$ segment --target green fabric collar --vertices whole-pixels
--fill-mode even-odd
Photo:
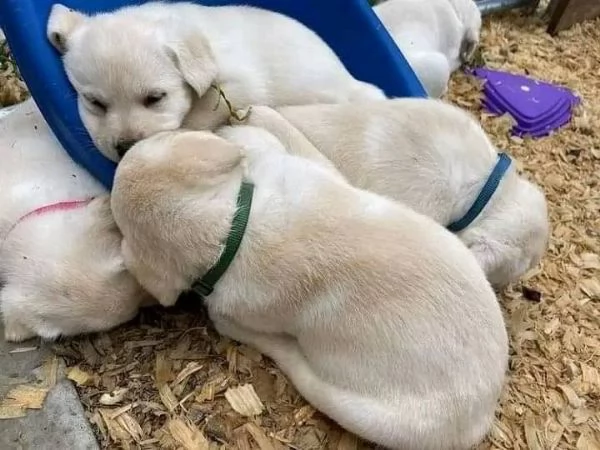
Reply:
[[[242,182],[237,199],[237,208],[232,221],[231,228],[225,243],[225,248],[216,264],[200,279],[192,285],[191,290],[203,297],[210,295],[213,291],[215,285],[223,275],[231,264],[240,246],[246,230],[251,208],[253,198],[254,186],[252,183]]]

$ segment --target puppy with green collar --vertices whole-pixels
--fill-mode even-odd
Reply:
[[[310,146],[303,147],[307,157],[289,155],[281,142],[265,130],[240,125],[221,129],[218,134],[185,130],[160,134],[134,145],[118,166],[111,203],[116,222],[124,235],[122,249],[126,266],[146,289],[165,306],[173,305],[182,292],[193,290],[202,296],[218,332],[252,346],[272,358],[311,404],[350,431],[374,443],[396,449],[463,449],[478,443],[488,433],[505,377],[508,355],[507,333],[495,295],[472,253],[454,235],[430,219],[390,199],[351,186],[338,172],[309,159]]]

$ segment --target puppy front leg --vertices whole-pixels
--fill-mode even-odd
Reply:
[[[222,334],[255,348],[268,357],[272,359],[300,393],[308,402],[342,426],[348,430],[377,443],[380,433],[389,434],[385,429],[386,423],[394,416],[393,412],[380,407],[370,400],[345,389],[341,389],[321,379],[311,366],[297,340],[293,337],[282,334],[262,333],[248,329],[223,316],[211,317],[217,330]],[[395,443],[393,438],[384,435],[387,440],[386,444]],[[397,425],[392,421],[391,426]]]
[[[4,324],[4,337],[7,342],[21,342],[31,338],[35,337],[35,333],[26,325],[23,323],[19,309],[19,305],[23,303],[29,304],[34,300],[26,297],[21,290],[14,286],[10,285],[5,285],[0,292],[0,309]]]
[[[277,111],[267,106],[257,106],[252,108],[244,124],[265,129],[278,138],[290,154],[308,159],[326,168],[336,175],[345,180],[345,179],[330,160],[323,155],[310,141],[307,137],[296,128]]]

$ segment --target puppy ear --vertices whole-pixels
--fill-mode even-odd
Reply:
[[[167,45],[168,50],[183,78],[189,84],[199,97],[203,96],[215,81],[218,75],[218,67],[210,45],[205,36],[201,33],[197,31],[188,31]]]
[[[47,30],[47,37],[55,48],[63,55],[68,51],[68,41],[72,33],[88,18],[83,14],[72,10],[61,4],[56,4],[52,6],[48,21]]]
[[[171,152],[171,160],[176,166],[176,170],[183,176],[190,176],[193,180],[198,180],[198,175],[216,176],[225,174],[231,171],[241,163],[242,155],[240,147],[223,139],[207,133],[190,131],[179,136],[174,140]]]

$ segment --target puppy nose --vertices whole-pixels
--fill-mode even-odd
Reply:
[[[118,156],[122,158],[131,147],[137,142],[136,140],[128,139],[122,139],[117,142],[115,146],[115,150],[117,151]]]

